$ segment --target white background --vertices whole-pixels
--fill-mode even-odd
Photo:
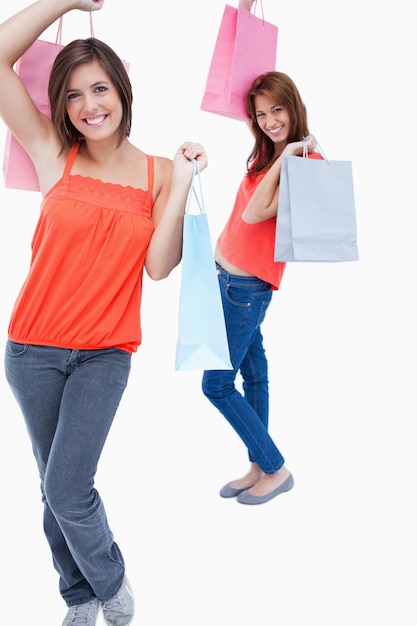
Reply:
[[[248,464],[243,444],[200,391],[201,372],[174,371],[180,267],[161,283],[144,282],[143,343],[134,357],[131,378],[98,469],[97,485],[104,499],[111,527],[123,552],[137,602],[136,624],[144,626],[250,626],[258,624],[341,626],[383,624],[415,626],[416,490],[415,437],[416,399],[415,211],[416,207],[415,84],[415,23],[411,0],[287,1],[264,0],[265,18],[279,26],[277,68],[295,79],[308,109],[310,127],[329,158],[353,160],[360,260],[349,264],[288,264],[280,291],[275,294],[264,326],[271,381],[271,430],[295,479],[295,490],[259,507],[247,507],[218,496],[220,486],[246,472]],[[229,214],[253,142],[244,124],[199,110],[224,1],[137,2],[108,0],[101,12],[94,14],[95,33],[131,63],[130,74],[135,91],[132,141],[149,153],[172,157],[183,140],[201,141],[206,147],[210,163],[202,178],[213,242]],[[60,625],[66,609],[58,593],[58,581],[43,534],[39,482],[24,423],[0,368],[0,469],[2,501],[2,623]],[[0,180],[0,261],[1,283],[0,333],[5,343],[10,310],[28,267],[31,237],[38,216],[39,194],[5,189]],[[64,19],[64,42],[88,35],[88,17],[75,12]],[[0,21],[27,4],[16,0],[0,5]],[[0,141],[4,143],[5,127],[0,126]]]

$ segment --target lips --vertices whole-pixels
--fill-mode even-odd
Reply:
[[[85,120],[84,121],[90,126],[98,125],[104,121],[106,117],[106,115],[101,115],[93,118],[85,118]]]
[[[283,125],[280,125],[279,127],[272,129],[273,128],[268,129],[268,131],[271,135],[275,136],[279,134],[280,134],[283,129]]]

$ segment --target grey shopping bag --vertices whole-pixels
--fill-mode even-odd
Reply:
[[[211,240],[207,215],[205,211],[198,165],[194,160],[194,175],[188,196],[184,218],[183,233],[182,266],[179,307],[178,332],[175,366],[176,370],[216,370],[233,369],[231,364],[222,302]],[[190,209],[193,198],[198,210],[197,214],[191,214]],[[199,190],[196,189],[196,175],[199,182]]]
[[[284,156],[281,170],[274,257],[275,261],[333,262],[358,260],[357,232],[352,167],[352,162],[307,158],[305,153],[303,157],[295,156]]]

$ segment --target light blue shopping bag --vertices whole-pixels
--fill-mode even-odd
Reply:
[[[175,370],[185,370],[232,369],[230,357],[223,310],[207,215],[205,211],[198,163],[194,159],[194,175],[188,196],[184,218],[183,233],[182,266],[179,306],[179,321],[175,366]],[[197,205],[198,214],[194,214],[190,212],[191,204]],[[198,191],[195,185],[198,179]]]

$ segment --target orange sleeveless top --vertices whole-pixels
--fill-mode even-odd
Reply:
[[[242,220],[242,215],[256,188],[267,173],[266,171],[254,177],[245,176],[239,187],[232,212],[223,231],[218,239],[217,244],[224,258],[231,264],[253,275],[266,282],[270,283],[273,290],[278,290],[287,263],[274,261],[276,225],[276,216],[255,224],[248,224]],[[316,152],[308,153],[308,158],[322,159],[321,153]]]
[[[142,337],[140,314],[144,260],[154,227],[152,221],[154,170],[154,159],[147,154],[148,190],[107,183],[84,176],[69,174],[80,145],[76,144],[70,151],[63,176],[46,195],[42,202],[40,216],[33,236],[30,269],[13,309],[9,326],[9,337],[11,341],[75,349],[98,349],[116,346],[129,352],[136,352]]]
[[[265,176],[266,172],[254,177],[245,176],[239,187],[233,209],[223,231],[218,239],[217,244],[224,258],[230,263],[266,282],[270,283],[273,290],[278,290],[285,268],[285,262],[274,262],[274,257],[276,222],[275,216],[261,222],[253,224],[248,224],[242,220],[242,214],[257,186]]]

